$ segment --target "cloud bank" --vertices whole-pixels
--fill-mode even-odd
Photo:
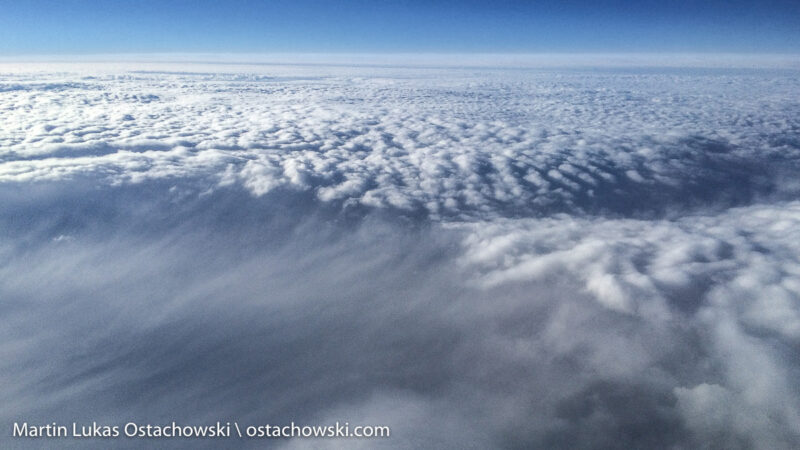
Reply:
[[[344,421],[390,425],[393,438],[379,441],[279,441],[278,447],[495,448],[794,448],[800,443],[800,266],[800,184],[795,180],[800,158],[800,79],[795,71],[669,68],[570,70],[297,66],[267,66],[238,71],[196,71],[188,63],[177,69],[114,72],[10,71],[0,76],[0,211],[0,294],[5,312],[0,322],[1,421],[210,421],[234,419],[244,423]],[[164,446],[212,446],[214,442],[164,442]]]
[[[392,70],[368,77],[323,76],[319,77],[180,73],[137,73],[71,81],[39,75],[33,83],[23,75],[7,76],[1,88],[4,98],[0,181],[23,182],[89,177],[111,184],[204,177],[209,189],[238,183],[259,196],[276,189],[310,191],[321,201],[422,212],[431,216],[476,218],[538,215],[555,212],[621,213],[646,212],[663,213],[673,208],[742,205],[761,197],[793,198],[798,188],[794,178],[800,146],[797,130],[796,78],[758,73],[682,75],[678,74],[557,72],[439,73]]]

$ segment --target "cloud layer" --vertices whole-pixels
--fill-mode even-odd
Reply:
[[[61,76],[38,76],[34,83],[22,75],[6,76],[0,88],[3,96],[0,180],[20,182],[88,177],[112,184],[201,177],[209,189],[239,183],[258,196],[276,189],[310,191],[323,202],[421,212],[436,217],[478,218],[540,215],[544,213],[663,213],[675,208],[742,205],[762,197],[793,198],[799,188],[793,178],[800,149],[796,79],[784,73],[729,73],[571,72],[403,71],[386,69],[379,73],[281,76],[246,74],[138,73],[66,80]]]
[[[197,71],[188,63],[180,70],[98,72],[9,72],[0,76],[0,219],[0,296],[5,313],[0,320],[0,416],[6,425],[16,421],[217,421],[387,424],[393,439],[382,441],[280,441],[281,447],[492,448],[794,448],[800,443],[800,295],[800,111],[800,78],[795,71],[670,69],[550,70],[271,66],[229,71]]]

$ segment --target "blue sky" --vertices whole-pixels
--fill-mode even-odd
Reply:
[[[360,1],[281,0],[273,1],[235,0],[221,1],[119,0],[93,1],[64,0],[0,0],[0,54],[52,54],[150,52],[743,52],[800,53],[800,2],[794,1],[622,1],[595,0],[555,1]]]

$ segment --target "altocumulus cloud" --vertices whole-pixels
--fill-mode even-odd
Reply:
[[[376,441],[312,441],[315,447],[464,448],[794,448],[800,441],[800,229],[800,77],[796,70],[672,69],[534,69],[287,66],[164,66],[150,70],[81,66],[33,72],[20,65],[0,75],[0,253],[2,421],[195,422],[236,419],[243,423],[372,423],[392,426],[392,439]],[[279,441],[286,448],[307,447],[310,441]]]

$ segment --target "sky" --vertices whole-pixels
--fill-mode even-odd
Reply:
[[[346,0],[337,2],[316,0],[268,1],[238,0],[225,1],[195,0],[86,1],[74,0],[0,0],[0,55],[216,52],[412,52],[444,53],[495,52],[519,53],[574,52],[677,52],[800,53],[800,2],[779,0],[687,1],[652,1],[625,2],[616,0],[528,1],[382,1]]]

